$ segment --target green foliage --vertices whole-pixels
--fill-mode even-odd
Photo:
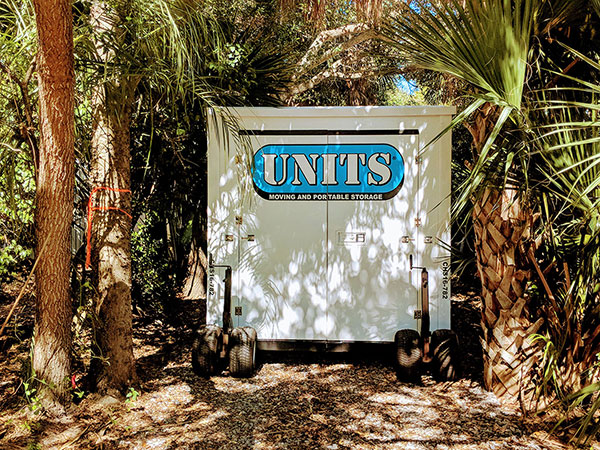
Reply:
[[[24,395],[28,405],[28,407],[31,412],[38,413],[41,411],[41,402],[37,395],[37,390],[34,386],[31,381],[24,381],[23,384]]]
[[[537,337],[544,344],[543,376],[538,387],[540,395],[554,395],[565,414],[563,421],[577,411],[581,412],[576,435],[579,440],[588,439],[600,431],[594,417],[600,405],[598,398],[600,386],[597,382],[600,375],[600,324],[598,320],[600,309],[600,123],[599,84],[600,64],[578,52],[573,52],[586,63],[589,73],[585,80],[562,76],[559,80],[572,86],[537,92],[533,117],[551,115],[553,122],[535,120],[543,124],[534,130],[536,137],[536,150],[532,155],[532,177],[536,182],[540,217],[539,234],[545,237],[536,255],[537,260],[544,270],[536,279],[537,289],[531,290],[547,316],[545,331]]]
[[[22,264],[30,261],[33,255],[32,247],[33,225],[33,209],[34,187],[33,174],[28,157],[22,152],[17,152],[7,146],[3,148],[0,143],[0,218],[4,219],[0,223],[0,279],[4,278],[13,272],[20,269]]]
[[[0,280],[5,279],[16,274],[16,273],[22,266],[25,261],[30,261],[33,255],[33,249],[24,247],[15,241],[13,240],[0,249]]]
[[[126,395],[126,404],[131,405],[135,403],[140,395],[140,392],[136,391],[134,387],[129,387],[129,388]]]
[[[9,1],[0,4],[0,54],[4,56],[0,60],[0,132],[0,281],[20,270],[22,265],[30,262],[32,256],[33,218],[34,195],[35,189],[33,155],[37,139],[34,128],[36,124],[31,117],[35,100],[35,92],[30,83],[34,81],[29,69],[35,53],[35,32],[31,3],[27,1],[20,3]]]
[[[403,90],[396,86],[394,86],[385,91],[385,105],[405,105],[409,106],[426,105],[427,103],[422,89],[418,89],[413,93],[408,92]]]
[[[164,303],[172,300],[175,295],[175,288],[174,279],[169,261],[168,249],[165,236],[164,222],[157,211],[148,210],[142,214],[135,227],[132,234],[132,272],[133,294],[135,301],[140,306],[162,309]]]
[[[421,2],[420,7],[411,9],[391,23],[387,31],[394,39],[399,51],[408,56],[410,61],[418,67],[446,73],[463,80],[478,89],[478,94],[493,104],[518,109],[521,104],[532,32],[537,13],[539,2],[534,0],[493,0],[482,6],[479,0],[452,1],[439,3]]]

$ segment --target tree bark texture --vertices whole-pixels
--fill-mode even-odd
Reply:
[[[35,274],[36,286],[36,315],[32,366],[39,384],[40,398],[49,406],[69,400],[69,381],[71,373],[71,332],[72,312],[70,288],[70,236],[73,212],[74,190],[74,81],[72,4],[69,0],[34,1],[38,39],[38,63],[40,131],[40,149],[36,196],[35,224],[38,262]]]
[[[189,300],[196,300],[201,299],[206,300],[206,289],[203,287],[206,286],[206,272],[208,268],[208,260],[204,251],[206,247],[206,241],[203,237],[206,235],[196,228],[200,228],[197,225],[198,220],[194,219],[193,235],[195,236],[192,240],[192,244],[188,254],[186,267],[187,271],[187,275],[184,282],[182,294],[184,299]],[[202,235],[202,238],[197,237]]]
[[[528,309],[528,299],[525,289],[530,276],[524,243],[529,239],[532,221],[530,212],[521,210],[514,190],[506,189],[502,192],[492,188],[487,188],[480,199],[475,202],[473,213],[477,266],[482,286],[483,307],[482,312],[484,375],[484,385],[500,397],[507,397],[517,400],[522,393],[533,387],[530,382],[532,374],[531,370],[539,357],[538,348],[529,338],[531,334],[536,332],[542,324],[542,318],[532,323]]]
[[[90,369],[97,388],[100,392],[109,393],[116,391],[122,392],[136,380],[133,345],[131,286],[131,225],[130,144],[130,127],[135,83],[124,76],[120,79],[109,77],[94,89],[92,101],[93,119],[91,174],[92,188],[102,188],[94,193],[93,205],[102,209],[95,212],[92,222],[92,268],[96,291],[95,305],[97,318],[96,356]],[[104,2],[95,2],[91,9],[92,24],[98,36],[104,33],[118,33],[118,23]],[[98,42],[97,52],[105,63],[110,63],[114,55]]]
[[[475,239],[475,253],[478,271],[482,287],[482,340],[484,367],[484,386],[498,396],[516,400],[524,400],[520,395],[525,393],[532,394],[532,369],[539,356],[538,348],[529,340],[529,336],[540,328],[542,320],[532,321],[528,309],[529,299],[525,292],[531,275],[526,246],[532,229],[533,217],[531,211],[523,208],[516,189],[487,187],[480,198],[474,200],[474,206],[472,215]],[[473,138],[474,158],[478,157],[493,129],[498,117],[498,108],[490,104],[485,104],[474,115],[471,123],[465,124]]]

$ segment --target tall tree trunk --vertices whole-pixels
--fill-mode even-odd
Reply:
[[[35,221],[37,244],[38,266],[35,274],[36,286],[36,317],[32,366],[37,380],[41,381],[39,391],[47,406],[66,401],[69,397],[72,311],[70,289],[70,235],[73,212],[74,190],[74,99],[73,22],[70,0],[34,0],[39,47],[38,64],[40,118],[40,150],[37,183]]]
[[[93,204],[101,209],[96,211],[92,223],[92,268],[97,292],[95,305],[98,319],[97,336],[97,347],[99,359],[95,359],[90,371],[99,391],[107,393],[122,392],[136,380],[133,344],[131,291],[131,230],[130,137],[130,125],[136,82],[126,77],[117,80],[113,77],[107,77],[108,81],[93,90],[93,127],[91,172],[92,188],[100,188],[95,192]],[[107,33],[119,33],[118,22],[105,3],[95,2],[91,11],[92,25],[97,36]],[[114,55],[99,42],[96,47],[100,56],[108,67]]]
[[[482,314],[484,374],[484,385],[498,396],[518,400],[523,388],[531,387],[532,368],[537,358],[537,347],[527,338],[541,327],[542,320],[532,321],[528,309],[529,299],[525,292],[530,275],[526,244],[531,232],[533,219],[531,211],[524,209],[516,189],[487,187],[480,198],[474,200],[473,219],[475,239],[475,253],[482,290],[483,303]],[[473,137],[473,144],[477,157],[485,144],[497,119],[497,109],[488,103],[475,114],[473,122],[467,126]]]

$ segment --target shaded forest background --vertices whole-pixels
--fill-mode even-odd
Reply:
[[[72,359],[98,361],[109,341],[83,345],[77,339],[109,322],[98,301],[106,290],[96,275],[106,272],[98,250],[92,253],[93,272],[85,272],[85,219],[91,190],[107,180],[131,194],[102,198],[98,201],[124,208],[131,220],[117,214],[94,226],[93,235],[115,226],[132,233],[115,265],[131,258],[131,292],[121,306],[143,316],[160,316],[175,322],[183,298],[202,298],[206,259],[203,254],[206,218],[206,107],[216,106],[454,104],[460,110],[453,133],[454,273],[480,285],[484,302],[482,319],[486,386],[499,394],[518,398],[525,389],[532,406],[555,402],[565,411],[579,413],[578,430],[587,434],[597,431],[596,411],[600,408],[598,376],[600,347],[600,196],[598,20],[599,2],[553,0],[414,2],[353,1],[262,1],[204,2],[136,0],[128,1],[81,1],[73,3],[75,197],[71,239]],[[33,2],[4,1],[0,9],[0,280],[22,282],[35,262],[35,207],[41,146],[39,105],[38,42]],[[119,160],[123,166],[103,175],[98,159]],[[133,378],[130,373],[106,385],[125,392]],[[96,384],[102,386],[103,366],[97,368]],[[103,246],[94,236],[94,249]],[[35,371],[24,376],[35,380]]]

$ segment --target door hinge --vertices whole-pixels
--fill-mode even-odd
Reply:
[[[413,315],[415,320],[417,320],[422,319],[422,310],[414,310]]]
[[[241,306],[237,306],[234,308],[234,312],[235,316],[241,316],[242,314],[242,308]]]

